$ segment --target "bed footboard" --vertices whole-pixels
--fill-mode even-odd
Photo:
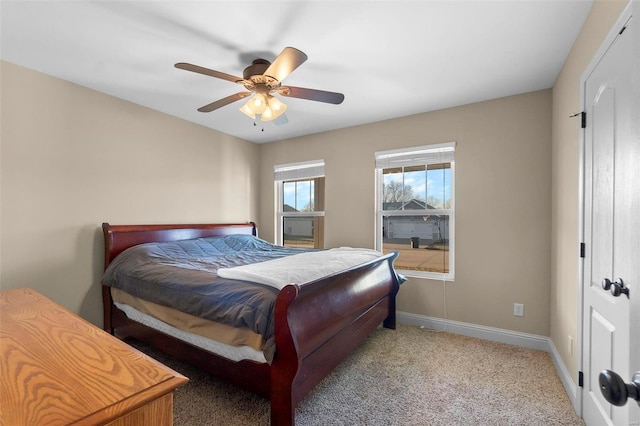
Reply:
[[[391,254],[351,269],[304,285],[287,285],[280,293],[276,302],[275,317],[276,342],[277,352],[271,367],[271,425],[294,425],[295,407],[314,387],[355,349],[382,323],[386,328],[395,328],[395,298],[400,286],[392,265],[397,253]]]

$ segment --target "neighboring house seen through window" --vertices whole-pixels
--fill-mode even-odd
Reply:
[[[406,275],[437,279],[454,280],[454,163],[455,143],[445,143],[376,153],[376,185],[377,193],[376,248],[385,253],[395,250],[400,252],[394,266]]]
[[[277,207],[276,242],[282,246],[313,248],[324,248],[324,160],[282,165],[275,166],[274,170],[277,198]]]

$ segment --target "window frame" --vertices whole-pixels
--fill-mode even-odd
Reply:
[[[285,217],[309,217],[320,218],[325,216],[324,206],[324,202],[317,199],[318,192],[322,191],[324,196],[325,187],[324,182],[324,160],[315,160],[302,162],[274,165],[275,207],[276,212],[274,228],[275,232],[274,240],[277,245],[284,245],[284,231],[283,227]],[[284,183],[287,182],[318,179],[323,178],[322,182],[315,181],[314,186],[314,207],[323,210],[309,211],[286,212],[283,210],[284,204]],[[314,220],[314,244],[322,248],[324,247],[324,224],[319,220]]]
[[[435,144],[385,151],[375,152],[376,165],[375,174],[375,209],[376,213],[375,224],[375,248],[381,252],[383,248],[383,224],[385,216],[423,216],[426,211],[417,209],[403,210],[383,210],[383,191],[384,179],[383,170],[401,166],[416,165],[424,165],[450,163],[451,177],[450,175],[451,196],[449,209],[428,209],[429,215],[449,216],[449,271],[445,273],[441,272],[432,272],[407,269],[397,269],[401,273],[409,277],[421,278],[445,281],[455,281],[455,145],[455,141],[445,143]]]

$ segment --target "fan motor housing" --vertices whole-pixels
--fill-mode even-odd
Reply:
[[[268,69],[271,64],[272,63],[264,59],[255,59],[250,66],[246,67],[243,72],[243,79],[250,81],[255,85],[262,84],[269,86],[269,88],[273,88],[279,86],[279,82],[274,78],[263,74]]]

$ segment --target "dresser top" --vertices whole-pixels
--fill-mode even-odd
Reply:
[[[91,324],[32,289],[22,288],[0,292],[0,425],[56,425],[105,423],[170,392],[188,381],[185,377]]]

